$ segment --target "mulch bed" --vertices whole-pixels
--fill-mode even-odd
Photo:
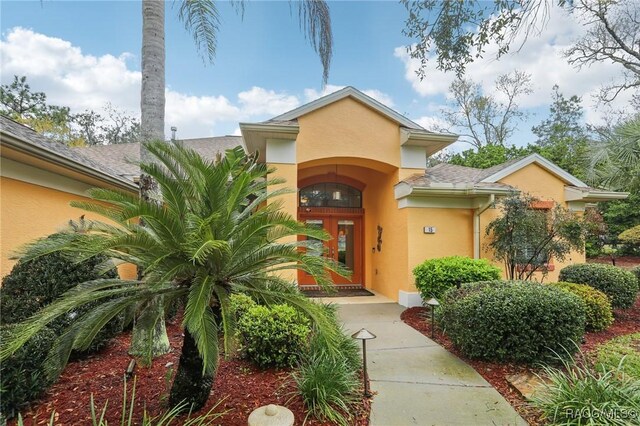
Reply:
[[[547,424],[541,417],[541,413],[527,404],[519,392],[514,389],[505,378],[513,374],[537,371],[528,365],[509,363],[501,363],[469,359],[460,353],[448,337],[436,327],[433,340],[469,364],[505,398],[530,425],[542,425]],[[584,342],[581,347],[582,351],[587,354],[599,345],[615,337],[638,332],[640,328],[640,297],[631,309],[614,311],[615,321],[611,327],[604,331],[586,333]],[[426,336],[431,338],[430,312],[428,308],[416,307],[405,310],[401,315],[401,319],[406,323]]]
[[[53,410],[55,410],[55,425],[91,425],[90,400],[92,394],[99,411],[107,404],[106,418],[110,424],[120,424],[123,394],[123,376],[131,358],[127,353],[131,338],[130,331],[116,338],[101,352],[85,359],[71,362],[64,371],[58,381],[28,410],[22,413],[25,419],[25,425],[46,425]],[[297,425],[302,425],[307,413],[302,400],[296,393],[296,387],[291,377],[291,370],[259,370],[246,360],[221,360],[211,396],[207,404],[199,413],[204,414],[217,404],[215,412],[227,412],[224,416],[216,420],[215,424],[230,426],[246,426],[248,416],[254,409],[271,403],[286,406],[294,413]],[[178,321],[167,321],[167,331],[172,349],[169,354],[156,358],[151,367],[136,367],[136,403],[134,409],[134,419],[141,419],[145,408],[150,415],[155,416],[166,410],[166,403],[172,379],[178,364],[182,339],[182,332]],[[365,398],[352,421],[352,425],[365,426],[369,423],[370,400]],[[328,424],[309,418],[305,424],[315,426]],[[15,425],[14,419],[9,425]]]
[[[640,256],[622,256],[615,258],[615,265],[626,269],[630,269],[636,266],[640,266]],[[588,263],[596,263],[607,264],[612,265],[612,260],[610,256],[603,255],[593,258],[586,259]]]

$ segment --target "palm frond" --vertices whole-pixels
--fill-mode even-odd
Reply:
[[[323,0],[302,0],[298,2],[298,12],[300,24],[306,36],[309,40],[315,52],[319,55],[323,68],[323,83],[327,83],[332,55],[333,42],[330,13],[328,3]]]
[[[186,30],[192,34],[198,50],[203,57],[211,62],[214,60],[217,46],[217,35],[220,23],[219,16],[215,1],[209,0],[183,0],[180,7],[179,14],[179,18],[184,24]]]
[[[211,276],[206,276],[200,275],[195,278],[191,286],[185,309],[183,323],[186,329],[192,334],[203,360],[203,374],[214,374],[217,366],[218,351],[217,336],[217,328],[214,316],[211,310],[210,305],[213,289],[215,283]]]

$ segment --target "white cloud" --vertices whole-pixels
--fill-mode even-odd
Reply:
[[[321,91],[314,89],[305,89],[304,92],[305,101],[310,102],[314,100],[327,95],[335,92],[342,89],[347,86],[338,85],[334,85],[328,84]],[[375,89],[364,89],[366,90],[361,90],[362,92],[388,107],[393,108],[395,105],[391,96],[379,90]]]
[[[567,96],[577,95],[582,97],[587,121],[602,120],[603,113],[595,98],[602,85],[619,77],[620,69],[618,65],[602,62],[579,70],[569,64],[563,54],[585,31],[583,23],[562,9],[555,6],[551,8],[548,24],[539,35],[531,35],[521,49],[517,52],[517,48],[523,43],[525,35],[520,33],[512,44],[513,51],[496,60],[497,45],[488,46],[483,58],[467,66],[467,76],[481,84],[486,93],[491,93],[496,76],[518,70],[529,73],[534,91],[531,95],[523,96],[518,103],[524,108],[535,108],[550,105],[553,84],[558,84],[561,92]],[[435,69],[436,62],[434,58],[427,64],[426,77],[421,81],[415,72],[421,66],[418,60],[411,58],[404,47],[397,47],[393,54],[405,64],[405,77],[416,93],[423,97],[447,96],[449,86],[455,77],[453,73],[445,73]],[[630,93],[616,100],[612,106],[622,108],[630,98]]]
[[[242,106],[245,113],[251,115],[260,115],[264,114],[274,116],[293,109],[300,105],[300,102],[296,96],[285,94],[287,93],[278,93],[272,90],[268,90],[254,86],[250,90],[241,92],[238,95],[239,102]]]
[[[47,94],[47,101],[51,104],[69,106],[73,112],[80,112],[86,109],[101,111],[107,103],[138,117],[139,115],[140,89],[141,75],[139,71],[131,70],[127,61],[135,56],[126,52],[117,56],[111,55],[95,56],[83,53],[81,49],[68,41],[38,33],[28,29],[17,27],[7,31],[0,45],[0,73],[4,84],[9,83],[15,75],[26,75],[33,91],[39,91]],[[241,120],[260,120],[277,115],[296,107],[300,104],[298,97],[254,86],[248,90],[238,93],[237,100],[231,100],[221,95],[198,95],[181,93],[170,88],[166,88],[166,135],[170,134],[170,126],[177,126],[181,138],[208,136],[221,133],[220,129],[234,129]]]
[[[30,29],[15,27],[5,33],[0,44],[0,72],[3,84],[10,83],[14,75],[26,75],[33,91],[47,93],[47,103],[68,106],[75,113],[90,109],[101,112],[107,103],[134,116],[139,116],[141,73],[133,69],[130,62],[137,57],[127,51],[116,56],[110,54],[96,56],[84,53],[81,48],[68,41],[38,33]],[[215,94],[186,94],[170,87],[166,87],[166,135],[171,135],[170,126],[176,126],[180,138],[202,137],[237,131],[238,121],[260,121],[276,116],[299,106],[303,100],[309,101],[340,89],[345,86],[327,85],[323,90],[305,89],[301,96],[254,86],[231,97]],[[393,108],[394,103],[390,96],[376,89],[369,89],[362,92]]]
[[[447,131],[450,127],[446,121],[441,118],[437,116],[423,116],[413,120],[415,122],[424,128],[430,131],[437,132],[442,132]]]

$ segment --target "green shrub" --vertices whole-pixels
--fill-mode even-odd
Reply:
[[[251,308],[258,305],[250,296],[242,293],[235,293],[230,296],[230,303],[231,311],[236,321],[237,321]]]
[[[98,273],[97,268],[103,265],[107,258],[102,256],[98,256],[81,263],[74,263],[59,253],[52,253],[27,262],[19,261],[8,275],[3,278],[0,290],[0,324],[11,324],[24,321],[61,296],[65,292],[83,282],[103,278],[117,278],[117,272],[115,267],[103,274]],[[69,325],[94,309],[99,304],[95,303],[89,303],[55,320],[47,326],[60,336]],[[122,331],[123,317],[109,321],[96,336],[87,352],[96,351],[103,347],[109,339]]]
[[[572,342],[580,341],[585,329],[585,308],[583,302],[571,293],[552,287],[532,282],[504,281],[470,283],[459,289],[451,289],[444,296],[438,315],[441,325],[454,343],[465,355],[474,358],[502,361],[531,362],[544,360],[554,353],[573,346]]]
[[[440,298],[447,289],[466,283],[491,280],[498,280],[501,276],[501,270],[484,259],[475,259],[459,256],[451,256],[442,258],[426,260],[421,264],[415,267],[413,271],[416,281],[416,287],[420,291],[423,301],[433,297]]]
[[[260,367],[284,367],[293,366],[298,360],[300,355],[306,351],[308,344],[308,336],[310,332],[310,321],[305,317],[297,313],[295,309],[287,305],[275,305],[270,308],[265,306],[253,306],[238,320],[238,329],[241,339],[242,348],[246,357]]]
[[[585,303],[586,323],[586,329],[592,331],[600,331],[606,329],[612,324],[614,320],[610,301],[606,294],[588,285],[563,282],[548,283],[548,285],[565,290],[579,297]]]
[[[629,376],[640,381],[640,333],[629,334],[631,335],[619,336],[599,346],[597,350],[597,364],[600,369],[611,370],[618,368],[620,365],[620,370]]]
[[[353,371],[345,358],[333,357],[321,352],[309,355],[305,358],[293,376],[302,399],[310,414],[322,421],[326,421],[332,424],[349,425],[349,412],[352,406],[358,399],[356,391],[359,387],[358,377]]]
[[[614,309],[625,308],[629,308],[633,306],[638,292],[638,279],[630,272],[620,268],[609,265],[597,264],[576,264],[565,267],[560,271],[559,280],[564,281],[581,284],[585,284],[604,292],[611,300],[611,304]]]
[[[640,381],[623,375],[615,368],[607,370],[593,371],[584,364],[580,365],[564,360],[562,368],[544,367],[541,375],[544,379],[540,389],[533,395],[532,400],[533,405],[541,410],[548,421],[555,425],[625,425],[638,424],[638,413],[640,413]]]
[[[636,266],[630,270],[636,277],[638,281],[639,286],[640,288],[640,266]]]
[[[48,351],[56,337],[55,333],[49,328],[45,328],[37,334],[13,355],[0,364],[0,413],[6,418],[11,418],[15,416],[20,408],[37,397],[51,385],[44,371],[44,362]],[[0,329],[0,338],[4,342],[14,327],[13,325],[2,325]]]
[[[298,390],[309,413],[321,421],[333,424],[347,425],[352,424],[349,413],[354,403],[358,401],[360,386],[359,376],[362,365],[359,348],[355,341],[344,333],[337,317],[335,305],[325,305],[329,317],[332,321],[337,337],[332,351],[327,345],[327,341],[319,338],[317,333],[312,332],[308,353],[303,357],[297,370],[293,376],[296,382]]]

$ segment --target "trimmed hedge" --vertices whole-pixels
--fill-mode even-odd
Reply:
[[[52,384],[46,376],[44,369],[44,362],[48,353],[47,349],[51,347],[56,337],[55,331],[45,327],[42,331],[29,340],[14,354],[0,364],[0,413],[6,418],[12,418],[16,416],[20,408],[39,396]],[[13,325],[2,325],[0,329],[0,339],[5,342],[14,327]]]
[[[609,298],[602,292],[588,285],[563,282],[558,282],[546,284],[567,291],[579,297],[585,303],[586,323],[586,329],[592,331],[600,331],[609,327],[614,321],[611,304]]]
[[[605,293],[611,300],[611,304],[614,309],[625,309],[633,306],[637,295],[639,286],[637,277],[632,273],[626,270],[610,265],[596,264],[576,264],[565,267],[561,270],[559,276],[559,281],[564,281],[568,282],[588,285]]]
[[[639,287],[640,287],[640,266],[636,266],[630,270],[636,277],[637,278]]]
[[[52,253],[27,262],[19,261],[8,275],[3,278],[0,290],[0,324],[12,324],[21,322],[34,315],[40,310],[60,297],[67,291],[83,282],[104,278],[117,278],[117,270],[114,268],[101,275],[97,269],[108,259],[103,256],[97,256],[81,263],[75,263],[59,253]],[[94,303],[89,303],[56,319],[47,326],[60,336],[68,326],[84,315],[92,311],[98,304]],[[108,340],[122,331],[124,317],[118,317],[106,324],[96,336],[87,352],[93,352],[102,348]]]
[[[230,308],[234,318],[237,321],[250,309],[258,304],[249,296],[243,293],[235,293],[230,296]]]
[[[458,286],[462,284],[481,281],[496,280],[500,279],[501,275],[501,270],[497,267],[491,264],[485,259],[473,259],[466,257],[456,256],[427,260],[414,268],[413,273],[416,279],[416,287],[420,292],[423,300],[427,300],[432,297],[439,298],[450,288]]]
[[[293,308],[287,305],[275,305],[270,308],[263,306],[255,306],[248,309],[238,322],[238,331],[241,338],[241,343],[245,356],[261,368],[272,367],[289,367],[295,365],[301,354],[305,353],[308,346],[308,337],[311,330],[309,319],[301,315]]]
[[[576,295],[553,287],[531,282],[507,281],[495,281],[468,284],[458,289],[451,289],[444,296],[438,317],[445,332],[463,353],[471,358],[501,361],[531,362],[542,361],[554,356],[554,354],[577,349],[574,342],[579,342],[585,331],[585,305]]]

